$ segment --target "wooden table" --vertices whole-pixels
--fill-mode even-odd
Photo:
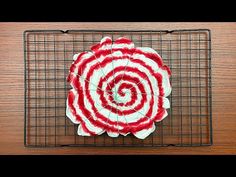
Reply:
[[[0,87],[0,154],[236,154],[236,78],[236,23],[0,23]],[[64,148],[25,148],[23,143],[24,125],[24,73],[23,38],[23,31],[29,29],[60,29],[64,30],[71,29],[141,29],[151,30],[154,29],[158,30],[163,29],[180,29],[183,28],[207,28],[211,30],[212,34],[212,74],[213,118],[213,146],[201,147],[191,147],[135,148],[90,148],[86,147]]]

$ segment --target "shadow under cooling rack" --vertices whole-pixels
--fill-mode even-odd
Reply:
[[[206,29],[190,29],[192,30],[154,31],[125,31],[118,30],[114,31],[104,30],[70,30],[66,31],[56,30],[29,30],[24,32],[25,74],[25,132],[24,134],[25,146],[30,147],[82,146],[203,146],[212,144],[212,121],[211,98],[211,38],[210,31]],[[66,81],[67,74],[74,54],[86,50],[90,50],[90,46],[100,41],[103,36],[109,36],[115,39],[122,36],[130,38],[134,43],[138,47],[144,46],[154,48],[162,57],[165,64],[169,66],[172,72],[171,80],[172,88],[172,92],[169,98],[171,107],[168,111],[168,116],[161,122],[157,123],[157,128],[154,133],[149,136],[144,140],[140,140],[131,135],[125,137],[111,138],[105,134],[93,137],[83,137],[77,135],[77,125],[75,125],[65,116],[67,92],[71,88]]]

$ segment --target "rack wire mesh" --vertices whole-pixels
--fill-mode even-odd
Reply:
[[[206,29],[172,30],[171,31],[165,30],[142,31],[106,30],[70,30],[66,31],[58,30],[28,30],[24,32],[25,80],[25,124],[24,141],[26,147],[46,147],[69,146],[204,146],[212,144],[212,125],[211,60],[211,37],[210,30]],[[168,65],[172,72],[171,80],[172,88],[172,92],[169,98],[171,107],[168,111],[168,117],[161,122],[157,123],[158,129],[152,134],[144,140],[138,139],[131,135],[125,137],[111,138],[104,133],[103,135],[91,137],[83,137],[77,135],[77,125],[75,125],[65,116],[67,93],[70,87],[66,80],[69,68],[72,62],[72,58],[74,54],[86,50],[90,50],[90,46],[100,41],[103,36],[109,36],[115,39],[121,36],[128,37],[134,42],[136,46],[144,46],[153,48],[162,56],[164,63]]]

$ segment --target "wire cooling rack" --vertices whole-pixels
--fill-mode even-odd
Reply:
[[[66,31],[58,30],[29,30],[24,32],[25,75],[25,131],[24,136],[25,146],[30,147],[46,147],[69,146],[204,146],[212,144],[212,139],[211,72],[211,39],[210,30],[206,29],[193,29],[189,30],[177,30],[169,31],[165,30],[155,31],[130,31],[118,30],[114,31],[106,30],[70,30]],[[169,98],[171,107],[168,111],[168,116],[162,122],[156,123],[158,128],[149,136],[144,140],[137,139],[132,134],[125,137],[111,138],[105,132],[102,136],[87,137],[77,136],[77,125],[75,125],[65,116],[67,93],[70,87],[66,80],[69,68],[72,62],[72,58],[74,54],[86,50],[90,50],[90,46],[100,41],[103,36],[109,36],[115,39],[121,36],[130,38],[136,46],[141,46],[150,47],[156,50],[162,57],[165,64],[169,66],[172,72],[171,80],[172,88],[172,92]]]

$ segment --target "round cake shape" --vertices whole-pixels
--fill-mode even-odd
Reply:
[[[130,133],[140,139],[144,139],[155,130],[155,123],[164,119],[167,115],[167,110],[170,106],[169,100],[165,98],[171,94],[171,85],[169,80],[171,73],[169,68],[163,64],[162,58],[156,51],[151,48],[145,47],[136,47],[132,41],[123,37],[118,38],[113,43],[111,37],[104,37],[99,43],[91,47],[91,51],[75,54],[73,58],[74,60],[71,66],[67,80],[70,84],[72,88],[68,93],[66,113],[67,117],[75,124],[79,124],[78,129],[78,135],[85,136],[90,136],[99,135],[105,132],[111,137],[118,137],[120,134],[125,136]]]

